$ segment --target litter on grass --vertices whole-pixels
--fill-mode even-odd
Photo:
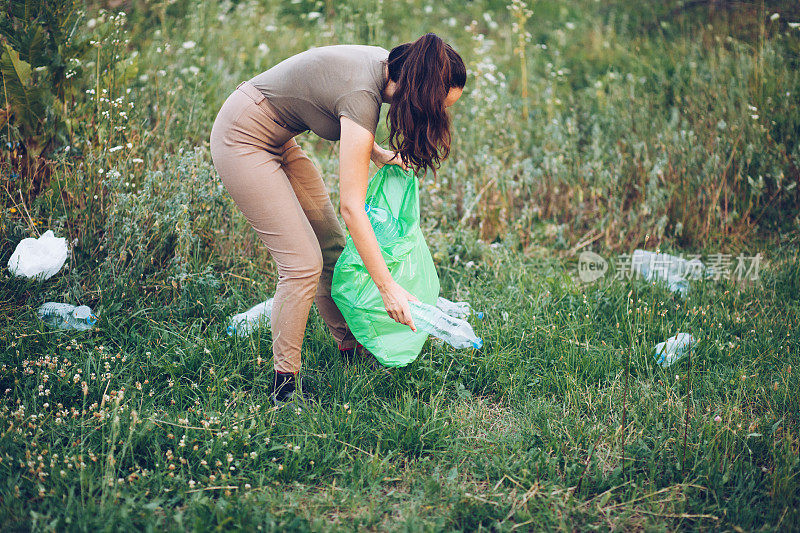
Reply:
[[[67,239],[55,237],[52,230],[48,230],[38,238],[26,238],[19,242],[8,263],[8,267],[11,273],[18,276],[43,280],[48,279],[60,271],[68,256]]]
[[[46,324],[58,329],[71,329],[83,331],[93,328],[98,318],[93,314],[91,308],[85,305],[75,306],[70,304],[57,302],[46,302],[38,309],[37,314]]]
[[[687,260],[670,254],[652,252],[636,249],[631,256],[631,267],[633,271],[641,273],[644,278],[649,281],[657,281],[666,285],[668,289],[683,296],[687,294],[689,287],[689,280],[713,275],[713,268],[707,267],[698,259]]]
[[[449,316],[463,319],[469,317],[473,312],[471,305],[467,302],[454,302],[440,296],[437,300],[436,307]],[[481,312],[474,312],[475,317],[479,319],[483,319],[485,313]]]
[[[230,336],[236,334],[241,337],[246,336],[257,329],[261,326],[269,327],[273,304],[273,297],[266,301],[258,304],[246,311],[235,315],[231,317],[230,322],[227,328],[227,334]]]
[[[417,301],[409,301],[412,317],[417,328],[427,333],[446,342],[457,349],[471,348],[480,349],[483,345],[482,339],[477,336],[471,326],[467,321],[447,314],[437,307]]]
[[[687,333],[679,333],[674,336],[669,338],[665,341],[657,344],[655,348],[655,356],[656,362],[664,368],[666,368],[685,356],[692,348],[696,342],[692,335]]]

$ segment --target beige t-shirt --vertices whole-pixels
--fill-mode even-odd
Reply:
[[[251,83],[265,95],[289,128],[300,131],[310,130],[327,140],[338,140],[341,134],[340,117],[344,115],[374,134],[377,128],[382,100],[381,93],[386,83],[384,68],[389,52],[381,47],[361,45],[335,45],[314,48],[290,57],[251,79]]]

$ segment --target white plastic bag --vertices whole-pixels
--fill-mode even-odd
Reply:
[[[68,250],[65,238],[56,238],[52,230],[48,230],[37,239],[26,238],[19,242],[8,263],[8,268],[13,275],[44,280],[48,279],[57,273],[63,266],[68,256]]]
[[[231,317],[230,323],[227,328],[228,335],[236,334],[242,337],[250,334],[260,326],[270,327],[270,321],[273,305],[273,297],[254,306],[245,312],[237,314]]]
[[[682,358],[692,349],[696,342],[693,336],[687,333],[679,333],[674,336],[669,338],[665,341],[657,344],[655,348],[655,357],[658,364],[665,368]]]

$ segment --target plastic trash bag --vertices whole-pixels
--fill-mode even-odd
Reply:
[[[33,238],[26,238],[19,242],[8,263],[8,267],[13,275],[44,280],[48,279],[57,273],[63,266],[68,256],[68,250],[65,238],[56,238],[52,230],[48,230],[37,239]]]
[[[664,283],[670,291],[679,293],[683,297],[688,292],[690,279],[697,279],[701,277],[713,275],[713,268],[707,267],[698,259],[688,260],[665,253],[658,253],[636,249],[631,256],[631,265],[633,270],[641,273],[644,278],[649,281],[659,281]]]
[[[416,360],[429,334],[419,329],[416,333],[406,325],[395,322],[387,313],[381,296],[356,249],[351,237],[348,235],[345,247],[335,266],[332,282],[332,296],[356,339],[385,366],[394,367],[404,366]],[[384,259],[393,278],[398,284],[426,304],[435,305],[439,294],[439,279],[430,253],[419,226],[419,197],[417,180],[412,171],[405,171],[397,165],[384,165],[370,180],[366,196],[368,205],[388,210],[399,223],[399,234],[395,239],[379,245]]]

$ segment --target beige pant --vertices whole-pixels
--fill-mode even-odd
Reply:
[[[356,342],[340,312],[331,297],[331,281],[335,264],[344,246],[345,239],[320,172],[292,138],[299,132],[287,129],[263,94],[246,80],[241,83],[222,105],[211,130],[210,145],[213,162],[227,190],[266,246],[276,263],[279,276],[275,294],[271,323],[273,338],[274,368],[281,372],[297,372],[301,365],[301,346],[311,303],[315,302],[321,315],[341,349],[353,348]]]

